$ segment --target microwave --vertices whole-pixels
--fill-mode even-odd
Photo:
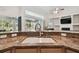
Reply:
[[[71,24],[71,18],[63,18],[60,20],[61,24]]]

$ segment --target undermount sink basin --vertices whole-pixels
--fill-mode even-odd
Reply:
[[[30,38],[26,38],[22,43],[55,43],[55,41],[51,38],[42,38],[32,37],[28,37]]]

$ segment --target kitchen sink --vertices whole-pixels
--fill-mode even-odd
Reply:
[[[29,37],[25,39],[22,43],[56,43],[55,40],[51,39],[53,38],[49,38],[37,37]]]

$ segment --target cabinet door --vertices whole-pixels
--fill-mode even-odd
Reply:
[[[3,53],[11,53],[11,51],[9,50],[5,52]]]
[[[66,49],[66,53],[78,53],[76,52],[75,51],[70,49]]]
[[[36,53],[37,51],[37,49],[35,48],[29,48],[21,49],[23,48],[19,49],[16,49],[16,53]]]
[[[41,53],[63,53],[65,51],[61,48],[41,48]]]
[[[2,53],[12,53],[12,49],[10,48],[6,49],[5,49],[0,52]]]

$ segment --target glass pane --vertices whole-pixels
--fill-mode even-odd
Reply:
[[[0,16],[0,32],[7,32],[14,31],[18,31],[18,27],[17,23],[18,21],[16,17],[12,17],[4,16]]]
[[[26,19],[26,23],[25,28],[26,26],[26,31],[35,31],[35,27],[38,22],[42,28],[43,25],[42,22],[43,24],[43,21],[39,19],[38,20],[34,19],[35,20]]]

